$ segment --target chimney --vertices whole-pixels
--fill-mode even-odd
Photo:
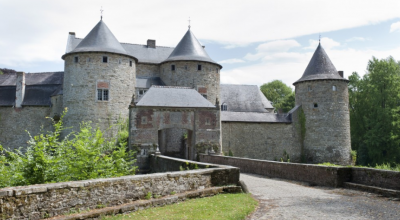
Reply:
[[[75,32],[69,32],[69,35],[75,35]]]
[[[202,46],[202,48],[205,48],[205,46]]]
[[[147,42],[147,47],[150,48],[156,48],[156,40],[154,40],[148,39]]]
[[[20,108],[22,107],[22,103],[24,99],[25,93],[25,72],[17,72],[16,87],[16,91],[15,106],[16,108]]]
[[[343,78],[344,78],[344,72],[342,71],[338,71],[339,75]]]

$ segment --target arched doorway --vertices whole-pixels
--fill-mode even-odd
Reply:
[[[189,155],[192,155],[193,137],[193,131],[188,129],[182,128],[176,128],[167,128],[158,130],[158,143],[159,149],[162,155],[168,156],[185,159],[194,159]]]

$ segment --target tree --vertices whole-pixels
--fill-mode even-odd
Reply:
[[[267,99],[272,102],[272,104],[275,108],[277,110],[281,109],[285,112],[286,112],[293,108],[294,106],[294,95],[291,87],[288,86],[281,81],[279,80],[274,80],[270,82],[265,84],[263,84],[260,88],[260,89]],[[291,94],[293,97],[289,98]]]
[[[356,164],[363,165],[374,165],[385,163],[400,163],[400,65],[391,57],[385,59],[379,60],[373,57],[368,63],[367,72],[362,79],[355,71],[349,78],[349,102],[352,146],[353,150],[358,150],[359,154]]]

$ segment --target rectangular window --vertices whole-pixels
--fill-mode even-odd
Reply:
[[[131,68],[132,66],[132,61],[129,61],[129,64]]]
[[[98,89],[97,92],[97,100],[102,101],[108,101],[109,99],[109,90],[107,89]]]
[[[77,63],[79,62],[79,58],[77,57],[78,56],[74,57],[74,62]]]
[[[216,73],[219,73],[219,69],[217,67],[216,69]]]
[[[333,85],[332,88],[333,91],[336,91],[337,89],[335,85]]]
[[[118,63],[121,64],[121,59],[120,60],[119,58]]]
[[[139,89],[138,96],[141,97],[146,93],[147,89]]]
[[[201,71],[202,70],[202,66],[200,65],[197,66],[198,71]]]
[[[103,56],[103,63],[108,63],[108,57],[107,56]]]
[[[87,62],[91,62],[91,58],[87,58]]]
[[[185,70],[188,70],[188,66],[186,65],[184,66]]]
[[[175,71],[175,65],[171,65],[171,71]]]

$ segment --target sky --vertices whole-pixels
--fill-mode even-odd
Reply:
[[[44,0],[0,0],[0,68],[10,68],[18,71],[35,72],[64,71],[64,63],[61,57],[65,52],[68,32],[75,32],[77,37],[84,38],[100,19],[100,9],[103,8],[103,20],[121,43],[146,44],[147,39],[156,39],[157,45],[175,47],[188,29],[189,17],[192,31],[207,51],[211,58],[222,65],[221,76],[221,83],[261,85],[276,79],[290,85],[302,76],[321,38],[321,43],[337,70],[343,70],[346,78],[355,70],[360,75],[365,75],[368,62],[373,56],[380,59],[391,56],[400,61],[400,1],[396,0],[333,0],[275,0],[271,1],[241,0],[195,0],[148,0],[144,1],[122,0],[70,0],[66,1]]]

